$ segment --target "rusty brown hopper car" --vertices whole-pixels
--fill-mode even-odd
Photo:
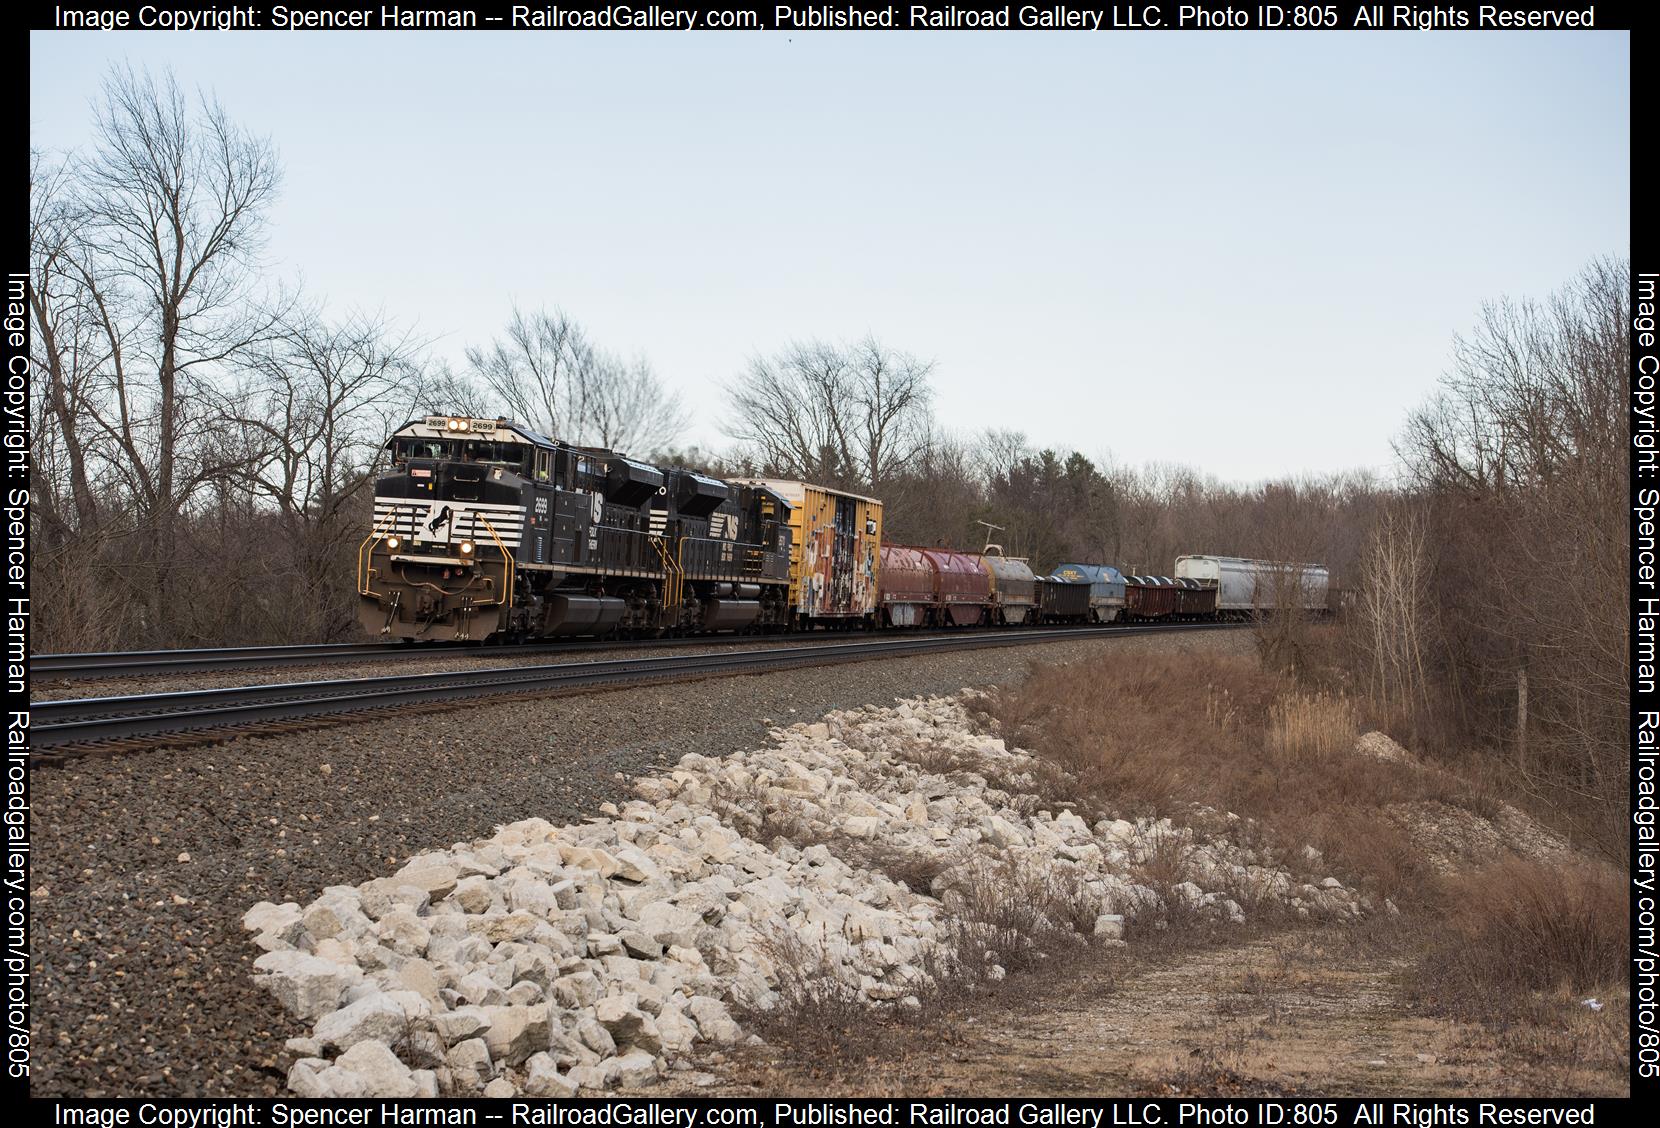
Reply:
[[[1171,618],[1177,613],[1178,590],[1173,581],[1159,577],[1145,576],[1126,576],[1125,581],[1125,617],[1134,620],[1159,620]]]
[[[1201,619],[1213,617],[1216,610],[1217,589],[1214,584],[1205,584],[1193,579],[1178,578],[1174,580],[1176,596],[1176,617],[1183,619]]]

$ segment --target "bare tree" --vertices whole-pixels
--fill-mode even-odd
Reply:
[[[91,479],[89,437],[82,432],[94,373],[108,360],[85,289],[80,285],[78,221],[66,164],[47,164],[40,153],[31,152],[30,168],[31,328],[31,366],[37,386],[33,462],[40,480],[53,484],[67,483],[72,514],[62,514],[53,489],[35,489],[36,506],[60,532],[92,530],[98,521],[98,505]]]
[[[1356,622],[1364,640],[1369,664],[1372,697],[1380,703],[1410,712],[1426,705],[1428,694],[1428,622],[1431,612],[1426,605],[1429,563],[1427,522],[1422,511],[1410,506],[1398,506],[1387,511],[1372,532],[1361,564],[1356,602]]]
[[[178,572],[177,529],[189,507],[237,474],[250,453],[221,421],[237,414],[234,374],[248,348],[265,338],[276,315],[262,299],[257,269],[267,211],[280,177],[270,144],[239,129],[210,97],[187,97],[174,81],[124,69],[111,72],[94,111],[94,144],[85,155],[50,164],[38,157],[31,160],[31,259],[36,401],[42,404],[38,450],[51,487],[43,492],[42,521],[65,538],[62,546],[83,573],[117,537],[121,548],[107,552],[108,573],[85,582],[116,594],[143,641],[168,642],[177,602],[168,594]]]
[[[502,404],[493,392],[468,373],[455,370],[446,362],[433,363],[426,371],[426,377],[422,382],[416,410],[436,414],[459,414],[477,418],[493,417],[499,414]]]
[[[468,347],[465,357],[480,386],[514,417],[555,437],[576,443],[644,453],[675,442],[684,430],[688,418],[678,396],[666,391],[643,356],[626,363],[593,344],[582,327],[561,310],[528,313],[515,306],[504,335],[485,347]]]
[[[1627,590],[1628,530],[1624,508],[1628,492],[1627,410],[1630,400],[1630,264],[1599,259],[1545,302],[1503,300],[1486,306],[1476,330],[1459,340],[1440,395],[1412,417],[1398,450],[1428,508],[1435,551],[1433,598],[1442,633],[1436,665],[1454,691],[1469,735],[1501,747],[1520,723],[1519,685],[1526,679],[1530,761],[1517,766],[1542,798],[1563,809],[1579,800],[1589,812],[1613,810],[1630,764],[1626,725],[1629,697]],[[1586,815],[1582,827],[1614,854],[1624,849],[1624,830]]]
[[[250,379],[245,401],[255,410],[237,420],[254,436],[247,445],[260,453],[242,472],[249,489],[268,499],[282,515],[325,521],[337,513],[344,500],[363,488],[387,434],[412,411],[424,385],[417,355],[421,346],[406,332],[397,332],[381,318],[357,315],[332,324],[312,309],[285,318],[278,336],[250,357]]]
[[[249,493],[274,508],[283,550],[262,555],[272,573],[262,580],[262,589],[289,592],[283,622],[273,628],[304,638],[333,638],[352,625],[349,600],[330,598],[351,570],[349,549],[361,538],[376,465],[386,435],[412,411],[424,392],[418,342],[376,317],[357,315],[332,324],[314,309],[286,317],[277,336],[252,357],[245,413],[235,421],[246,431],[245,446],[260,452],[243,470],[241,481]]]
[[[848,346],[819,341],[792,344],[774,357],[754,357],[747,371],[727,388],[732,410],[727,429],[748,457],[778,473],[871,490],[914,465],[928,449],[932,364],[868,338]]]
[[[266,215],[281,177],[272,145],[234,126],[219,104],[203,96],[193,105],[170,76],[162,81],[124,69],[108,78],[96,116],[97,148],[81,170],[80,212],[86,245],[76,261],[83,300],[94,313],[108,353],[87,410],[91,421],[111,442],[124,481],[165,551],[172,520],[199,487],[235,469],[238,454],[210,441],[212,420],[227,413],[224,367],[249,346],[265,338],[274,321],[253,292]]]
[[[576,434],[585,442],[616,450],[648,454],[667,448],[685,432],[689,417],[678,395],[667,392],[644,356],[627,363],[602,352],[591,372],[591,385],[583,400],[585,411],[576,421]]]
[[[527,313],[515,305],[503,336],[484,347],[470,346],[464,352],[473,375],[513,418],[558,436],[569,426],[568,416],[574,403],[580,406],[588,370],[596,360],[583,328],[561,310]]]

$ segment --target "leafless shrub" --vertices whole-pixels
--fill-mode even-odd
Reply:
[[[813,832],[810,815],[801,801],[782,795],[753,779],[742,785],[721,778],[711,789],[709,808],[735,829],[754,841],[769,845],[780,839],[798,848],[805,848],[828,840],[832,836]]]
[[[1629,889],[1611,868],[1587,865],[1555,865],[1513,858],[1473,873],[1447,878],[1442,891],[1447,935],[1419,967],[1420,983],[1446,1005],[1481,1012],[1520,991],[1562,988],[1581,993],[1620,983],[1629,970]]]
[[[928,895],[935,879],[959,862],[959,857],[943,851],[919,851],[894,846],[883,842],[832,836],[824,842],[834,856],[851,867],[882,874],[917,894]]]
[[[979,857],[951,872],[941,898],[953,917],[952,943],[964,968],[977,969],[994,963],[1012,971],[1032,971],[1053,957],[1086,943],[1100,906],[1098,898],[1092,897],[1075,872],[1065,867],[1026,868],[1010,860]]]
[[[759,1030],[767,1040],[786,1044],[808,1058],[857,1059],[880,1047],[890,1015],[879,1014],[852,983],[847,982],[827,959],[822,949],[804,941],[792,927],[781,923],[762,929],[756,942],[757,952],[775,967],[776,1002],[769,1008],[739,1007],[740,1016],[746,1025]]]

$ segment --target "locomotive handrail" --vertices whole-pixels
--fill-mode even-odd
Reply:
[[[478,521],[482,521],[504,558],[503,587],[504,598],[498,598],[495,602],[506,606],[507,610],[511,611],[513,594],[512,573],[514,562],[513,557],[495,530],[493,524],[481,511],[475,510],[474,515]]]
[[[665,574],[663,609],[665,613],[673,606],[677,623],[680,615],[680,605],[683,599],[684,570],[682,561],[679,557],[683,554],[685,537],[678,540],[676,554],[671,556],[666,545],[667,540],[665,536],[648,534],[663,563]]]
[[[369,566],[372,562],[372,542],[377,542],[383,538],[385,526],[390,522],[395,522],[397,514],[395,507],[382,520],[373,527],[371,532],[360,545],[357,556],[357,571],[358,589],[361,596],[372,596],[378,600],[382,597],[369,586],[369,572],[373,570]],[[366,549],[369,554],[368,560],[364,559]]]

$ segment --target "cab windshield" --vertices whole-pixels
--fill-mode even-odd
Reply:
[[[453,441],[419,438],[397,438],[392,443],[392,458],[394,465],[400,465],[412,459],[422,459],[439,460],[452,457]]]
[[[391,445],[392,461],[395,466],[404,464],[413,459],[459,461],[508,467],[519,473],[524,473],[528,447],[515,443],[500,443],[487,440],[473,440],[410,438],[396,438]]]
[[[484,440],[468,440],[461,443],[460,461],[507,466],[520,473],[524,472],[526,448],[523,444],[509,443],[500,443]]]

